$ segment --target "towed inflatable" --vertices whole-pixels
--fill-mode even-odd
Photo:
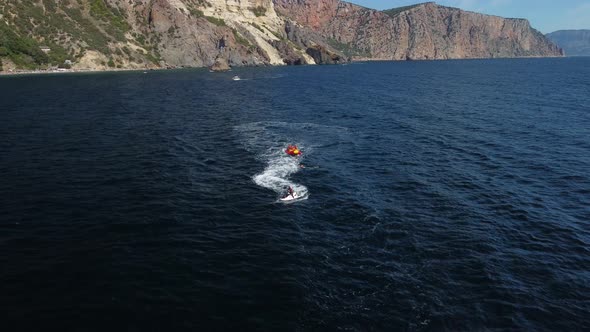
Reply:
[[[295,145],[289,145],[285,151],[288,155],[293,156],[299,156],[302,154],[298,147]]]

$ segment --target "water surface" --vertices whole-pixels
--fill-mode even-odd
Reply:
[[[203,70],[10,77],[0,77],[0,215],[0,303],[5,325],[28,329],[161,331],[166,330],[372,330],[447,331],[502,330],[571,331],[590,327],[590,138],[590,58],[411,62],[385,62],[331,66],[247,68],[216,75]],[[290,205],[277,202],[286,184],[306,194],[306,199]],[[281,150],[293,142],[305,152],[299,161],[284,155]],[[236,73],[245,80],[230,80]]]

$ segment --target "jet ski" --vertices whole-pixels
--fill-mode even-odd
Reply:
[[[232,80],[237,81],[242,79],[237,75],[234,75],[236,76],[233,76]]]
[[[289,201],[294,201],[299,199],[303,197],[296,192],[293,192],[293,195],[289,194],[287,196],[280,198],[280,201],[288,202]]]

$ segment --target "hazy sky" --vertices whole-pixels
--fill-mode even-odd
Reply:
[[[544,33],[552,32],[556,30],[567,29],[590,29],[590,0],[437,0],[437,4],[455,7],[467,10],[506,17],[515,17],[528,19],[533,27]],[[367,7],[381,10],[418,3],[427,1],[413,0],[346,0]]]

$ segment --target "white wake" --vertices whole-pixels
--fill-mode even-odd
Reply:
[[[260,173],[253,176],[253,181],[260,186],[272,190],[281,195],[284,194],[289,186],[305,200],[308,196],[308,189],[304,185],[292,182],[289,177],[300,170],[300,158],[287,155],[284,151],[286,147],[279,149],[274,149],[274,151],[269,151],[265,159],[267,164],[264,170]]]
[[[250,151],[265,165],[263,171],[253,176],[252,179],[257,185],[275,192],[280,196],[285,195],[289,186],[303,198],[300,199],[305,199],[309,196],[308,188],[302,184],[293,182],[291,178],[294,174],[301,170],[301,162],[304,157],[295,157],[287,155],[285,151],[289,144],[297,145],[305,155],[309,154],[313,149],[305,144],[304,132],[301,128],[302,124],[298,124],[281,122],[254,122],[235,127],[241,138],[241,142],[246,150]]]

